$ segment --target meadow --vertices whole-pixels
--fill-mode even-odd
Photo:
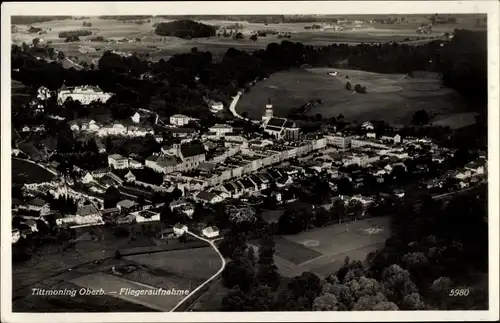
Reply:
[[[286,117],[291,109],[296,109],[312,100],[321,100],[322,103],[312,108],[307,114],[312,115],[321,114],[323,118],[336,117],[340,114],[349,119],[361,121],[377,119],[399,124],[410,123],[413,113],[423,108],[434,115],[445,115],[458,112],[464,107],[458,94],[451,89],[443,87],[437,75],[429,75],[424,78],[409,78],[402,74],[383,74],[354,70],[326,68],[311,68],[309,69],[298,69],[275,73],[265,80],[258,82],[249,92],[241,96],[236,109],[241,114],[245,111],[251,119],[260,119],[264,112],[266,103],[269,98],[273,102],[275,116]],[[346,90],[345,85],[348,80],[353,85],[358,84],[367,88],[367,94],[361,94]],[[335,76],[327,74],[330,72],[338,72]]]

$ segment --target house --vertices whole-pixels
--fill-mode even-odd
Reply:
[[[219,236],[219,230],[217,227],[213,226],[211,226],[204,228],[202,231],[203,236],[204,236],[210,239],[214,238],[218,236]]]
[[[131,119],[133,123],[138,123],[140,122],[140,118],[141,118],[139,113],[137,111],[132,117],[131,115]]]
[[[154,137],[156,142],[159,143],[163,142],[164,140],[163,136],[161,135],[155,135]]]
[[[160,221],[160,214],[161,213],[150,210],[143,210],[134,213],[136,222],[139,223],[147,222]]]
[[[193,144],[182,145],[180,148],[180,157],[184,163],[186,163],[189,169],[193,169],[197,167],[200,163],[205,161],[205,150],[204,146],[200,143],[191,143]]]
[[[107,168],[99,168],[101,169],[94,170],[89,173],[95,178],[101,178],[106,175],[109,171],[109,169]]]
[[[25,125],[22,129],[22,132],[29,132],[30,131],[30,127],[26,126]]]
[[[76,215],[56,219],[56,224],[59,226],[66,224],[75,226],[88,225],[100,225],[104,224],[101,214],[93,205],[84,205],[79,207],[77,211]]]
[[[169,206],[171,210],[172,211],[176,209],[189,204],[189,202],[185,200],[181,199],[180,200],[174,201],[169,204]]]
[[[143,168],[143,167],[142,163],[133,159],[129,159],[129,167],[133,169],[139,169]]]
[[[184,205],[180,207],[179,208],[180,212],[185,215],[192,219],[192,217],[194,213],[195,209],[193,205],[189,204],[188,205]]]
[[[371,122],[367,121],[365,122],[361,125],[361,129],[366,130],[374,130],[374,126]]]
[[[128,212],[126,213],[134,212],[140,209],[140,205],[137,203],[133,201],[126,199],[117,203],[117,208],[119,208],[122,213]]]
[[[101,213],[103,221],[106,222],[111,223],[109,222],[114,223],[114,221],[120,214],[120,209],[116,207],[112,208],[108,208],[101,210]]]
[[[121,169],[128,168],[129,166],[129,162],[127,158],[118,154],[113,154],[109,156],[108,157],[108,165],[115,168],[116,169]]]
[[[34,198],[27,202],[26,206],[28,210],[33,210],[38,212],[42,215],[46,214],[50,211],[50,207],[49,203],[44,200],[40,198]]]
[[[136,178],[136,177],[130,169],[129,172],[125,175],[124,176],[125,180],[128,182],[135,182]]]
[[[193,136],[196,132],[196,130],[192,128],[172,128],[174,129],[169,129],[169,131],[175,139],[176,138],[185,138],[189,136]]]
[[[213,113],[217,113],[223,110],[224,108],[224,106],[222,102],[218,101],[214,101],[210,102],[210,111]]]
[[[179,223],[175,225],[174,225],[173,229],[175,234],[178,236],[180,236],[186,233],[188,230],[187,226]]]
[[[209,128],[209,131],[216,134],[218,136],[223,136],[228,133],[232,133],[233,129],[233,127],[229,125],[225,124],[217,124]]]
[[[29,219],[21,223],[25,225],[32,231],[30,232],[38,232],[37,224],[35,220],[31,219]]]
[[[176,126],[181,127],[189,123],[190,119],[189,117],[181,114],[177,114],[170,116],[170,120],[169,120],[171,125],[175,125]]]
[[[54,160],[55,161],[53,161],[48,165],[51,167],[55,169],[57,169],[57,168],[60,164],[60,163]]]
[[[18,242],[20,240],[21,236],[20,230],[18,229],[12,229],[12,236],[11,241],[13,244]]]
[[[221,197],[218,195],[211,192],[204,191],[200,191],[195,197],[195,200],[200,202],[205,203],[213,204],[222,202],[222,197]]]
[[[94,178],[91,173],[87,172],[82,178],[82,180],[81,178],[82,183],[87,184],[92,183],[90,182],[94,181]]]

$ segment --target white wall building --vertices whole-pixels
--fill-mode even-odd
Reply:
[[[87,105],[95,101],[99,102],[104,103],[114,95],[111,93],[106,93],[102,91],[99,87],[87,86],[82,86],[84,87],[63,88],[58,91],[57,100],[58,104],[61,105],[69,98],[73,99],[75,101],[79,101],[83,105]]]
[[[181,114],[177,114],[170,116],[170,124],[173,125],[180,127],[181,127],[189,123],[190,119],[189,117]]]
[[[212,127],[209,128],[209,131],[214,133],[218,136],[223,136],[228,133],[232,133],[233,129],[233,127],[229,125],[225,124],[217,124]]]
[[[108,156],[108,165],[113,167],[116,169],[121,169],[128,168],[129,166],[128,159],[118,154],[115,154]]]

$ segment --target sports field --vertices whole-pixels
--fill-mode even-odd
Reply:
[[[342,224],[309,230],[295,235],[288,235],[276,239],[276,246],[275,261],[282,276],[289,277],[299,275],[305,271],[312,271],[322,276],[326,276],[334,272],[343,265],[344,260],[347,256],[352,260],[364,261],[367,254],[384,246],[386,239],[390,236],[389,217],[379,217]]]
[[[247,112],[249,117],[255,119],[260,119],[264,112],[267,100],[271,99],[273,103],[275,114],[279,116],[287,116],[291,109],[296,109],[312,100],[321,100],[322,103],[312,108],[307,114],[314,115],[318,113],[324,117],[336,117],[339,113],[351,120],[367,120],[380,119],[388,122],[404,124],[410,122],[413,114],[416,110],[424,109],[437,115],[445,115],[458,112],[462,109],[463,105],[458,94],[452,90],[442,86],[437,75],[429,75],[424,78],[408,78],[401,74],[383,74],[352,70],[325,68],[312,68],[310,69],[296,69],[271,75],[268,79],[258,82],[249,93],[242,95],[235,109],[240,113]],[[345,89],[346,75],[353,86],[359,84],[367,88],[367,94],[360,94]],[[338,75],[328,75],[334,71]]]

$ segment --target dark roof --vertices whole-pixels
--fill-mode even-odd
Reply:
[[[286,119],[276,118],[271,118],[267,124],[267,126],[271,126],[282,127],[287,120]]]
[[[281,126],[277,126],[267,125],[266,128],[267,129],[278,131],[282,129],[282,127]]]
[[[116,213],[120,212],[119,208],[115,207],[111,208],[109,208],[101,210],[101,214],[104,215],[111,213],[118,212]]]
[[[223,185],[224,188],[230,192],[234,192],[235,191],[235,187],[229,183],[227,183]]]
[[[77,209],[77,215],[84,216],[88,215],[97,214],[98,212],[98,210],[92,205],[84,205]]]
[[[172,166],[177,164],[178,162],[177,158],[173,156],[168,156],[163,157],[163,156],[157,159],[159,160],[156,161],[158,165],[163,166]]]
[[[159,157],[159,156],[152,155],[148,157],[145,159],[148,161],[157,161]]]
[[[198,167],[198,169],[205,170],[205,171],[209,171],[216,167],[216,165],[212,163],[204,162],[206,163],[200,163]]]
[[[199,143],[193,143],[195,144],[182,145],[181,148],[181,152],[183,157],[190,157],[198,155],[205,154],[205,149],[203,145]]]
[[[196,197],[197,199],[201,199],[206,201],[210,201],[217,196],[216,194],[209,192],[206,191],[202,191],[198,193]]]
[[[287,120],[284,125],[284,127],[291,128],[295,127],[296,126],[294,121],[292,120]]]
[[[195,131],[195,129],[191,128],[171,128],[170,131],[172,133],[194,133]]]
[[[38,206],[41,207],[47,204],[48,203],[44,200],[40,198],[35,198],[31,199],[28,203],[30,205]]]
[[[150,218],[158,214],[157,212],[153,212],[149,210],[144,210],[139,212],[139,215],[145,218]]]

